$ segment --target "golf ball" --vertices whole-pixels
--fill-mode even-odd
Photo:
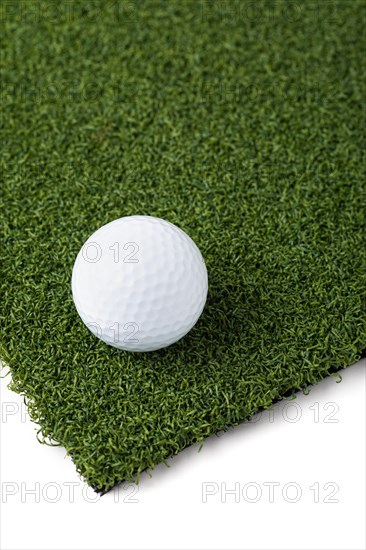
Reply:
[[[156,350],[171,345],[188,333],[200,316],[206,301],[208,286],[207,270],[199,249],[188,235],[170,222],[151,216],[130,216],[115,220],[103,226],[90,236],[81,249],[74,264],[72,276],[72,291],[74,303],[83,322],[95,335],[109,345],[125,350],[143,352]]]

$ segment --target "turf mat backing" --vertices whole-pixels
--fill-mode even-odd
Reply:
[[[358,360],[366,346],[366,200],[364,150],[365,2],[202,2],[198,1],[80,2],[27,2],[3,3],[1,17],[2,142],[0,203],[1,239],[0,355],[12,371],[12,389],[25,396],[32,419],[40,425],[40,439],[63,444],[86,483],[103,492],[123,480],[130,480],[193,443],[251,417],[254,413]],[[156,215],[177,224],[193,238],[205,257],[209,276],[208,302],[199,322],[184,339],[167,349],[147,354],[133,354],[113,349],[94,337],[81,322],[72,303],[70,280],[74,258],[87,237],[100,226],[118,217],[136,214]]]

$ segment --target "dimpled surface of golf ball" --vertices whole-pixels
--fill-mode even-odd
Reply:
[[[188,235],[170,222],[150,216],[130,216],[115,220],[103,226],[90,236],[81,249],[74,264],[72,276],[72,290],[75,306],[82,320],[93,333],[107,344],[125,350],[146,352],[166,347],[181,339],[195,324],[202,312],[206,301],[208,282],[206,266],[198,248]]]

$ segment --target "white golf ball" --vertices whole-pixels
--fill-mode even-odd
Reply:
[[[188,333],[200,316],[206,301],[208,286],[207,270],[199,249],[188,235],[172,223],[151,216],[130,216],[115,220],[103,226],[90,236],[81,249],[74,264],[72,276],[72,290],[75,306],[83,322],[99,338],[111,346],[130,351],[152,351],[171,345]]]

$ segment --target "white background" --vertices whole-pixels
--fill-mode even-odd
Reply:
[[[123,486],[102,497],[98,496],[80,480],[72,463],[62,448],[51,448],[36,442],[36,427],[27,417],[22,398],[7,389],[8,378],[1,380],[1,548],[6,550],[37,549],[86,549],[281,549],[348,550],[365,548],[365,434],[366,360],[341,372],[343,381],[337,384],[338,377],[330,377],[313,388],[309,395],[299,394],[296,400],[284,401],[245,424],[234,428],[219,437],[208,438],[199,454],[199,446],[188,448],[169,461],[170,468],[160,464],[152,473],[152,478],[144,474],[138,486]]]

